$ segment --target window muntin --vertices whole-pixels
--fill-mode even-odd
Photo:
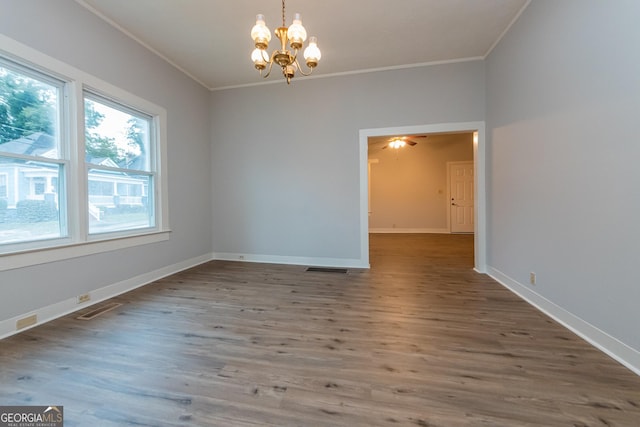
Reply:
[[[152,117],[123,105],[90,92],[85,92],[84,106],[85,112],[85,159],[87,163],[89,233],[90,235],[156,227],[156,208],[152,190],[154,186],[155,174],[152,153],[155,144],[152,132]]]
[[[63,99],[64,83],[50,76],[0,58],[0,248],[4,245],[63,237],[67,236],[66,198],[68,189],[64,186],[65,161],[61,142],[60,123],[64,115]]]

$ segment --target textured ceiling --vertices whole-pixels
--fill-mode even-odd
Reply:
[[[325,75],[409,66],[435,62],[483,58],[527,4],[529,0],[287,0],[286,5],[286,21],[288,26],[295,12],[300,12],[309,35],[316,35],[323,59],[313,75]],[[258,12],[265,15],[267,24],[272,31],[282,22],[281,1],[277,0],[75,0],[160,55],[209,89],[249,85],[263,82],[249,58],[253,47],[249,33]],[[275,71],[268,81],[283,81],[280,73]],[[269,51],[276,47],[277,38],[273,37]]]

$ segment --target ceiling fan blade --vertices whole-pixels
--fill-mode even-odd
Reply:
[[[414,146],[418,143],[417,142],[410,140],[406,139],[404,140],[408,145],[413,146]]]

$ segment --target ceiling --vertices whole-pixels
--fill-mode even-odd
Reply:
[[[466,132],[444,132],[425,134],[410,134],[398,135],[376,136],[368,137],[368,147],[369,155],[377,153],[384,149],[391,140],[397,138],[401,138],[410,140],[420,144],[429,144],[435,141],[442,142],[448,140],[442,137],[448,136],[469,135],[469,140],[471,143],[471,136],[473,132],[464,131]],[[409,145],[407,149],[411,148]],[[439,138],[433,138],[435,137],[441,137]]]
[[[322,52],[322,60],[313,74],[320,76],[413,66],[430,63],[484,58],[525,7],[529,0],[289,0],[286,4],[286,24],[290,25],[294,12],[300,12],[307,32],[318,37],[318,45]],[[267,26],[273,31],[282,21],[281,0],[75,0],[80,4],[156,53],[210,90],[264,83],[250,60],[253,43],[249,34],[257,13],[265,14]],[[275,69],[268,81],[283,82],[281,74]],[[269,52],[275,48],[277,39],[274,35]]]

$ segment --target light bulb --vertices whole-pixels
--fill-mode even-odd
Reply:
[[[261,70],[265,69],[269,58],[265,50],[255,48],[251,55],[251,59],[254,63],[256,69]]]
[[[291,46],[294,49],[300,49],[307,37],[306,31],[302,24],[301,19],[301,15],[296,12],[293,22],[289,27],[287,31],[287,35]]]
[[[394,139],[389,143],[389,147],[396,149],[398,149],[405,146],[406,144],[404,140],[400,139]]]
[[[309,40],[309,46],[305,49],[304,53],[304,57],[306,61],[308,67],[312,68],[316,66],[321,58],[321,53],[317,45],[317,38],[313,35]]]
[[[271,39],[271,33],[265,22],[264,15],[258,14],[256,18],[256,23],[253,27],[251,31],[251,36],[254,41],[256,48],[261,49],[266,49]]]

